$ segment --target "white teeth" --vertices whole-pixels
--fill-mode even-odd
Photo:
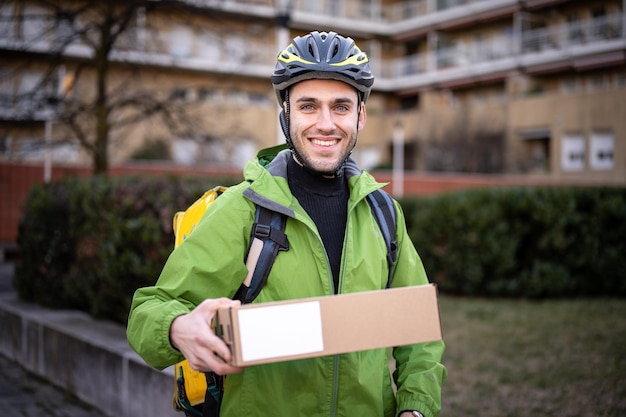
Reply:
[[[333,140],[313,140],[312,142],[317,145],[322,146],[331,146],[335,144],[337,142]]]

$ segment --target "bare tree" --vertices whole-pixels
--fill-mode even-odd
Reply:
[[[109,148],[113,132],[157,116],[174,135],[193,137],[199,128],[198,121],[189,114],[187,106],[161,92],[141,88],[136,82],[137,70],[126,62],[126,75],[124,79],[112,79],[112,69],[125,64],[123,56],[118,53],[136,33],[137,19],[158,7],[178,8],[183,2],[160,2],[147,0],[97,1],[78,2],[63,0],[43,0],[27,3],[38,5],[46,13],[29,13],[24,1],[2,1],[0,5],[6,9],[12,7],[16,26],[39,21],[49,23],[33,25],[42,29],[41,33],[24,41],[21,52],[46,56],[49,67],[39,84],[29,93],[33,102],[40,102],[32,110],[39,110],[43,107],[53,108],[56,122],[69,128],[73,136],[92,157],[93,174],[106,174],[109,167]],[[49,91],[54,79],[58,85],[58,69],[61,64],[70,70],[62,90],[40,97],[42,91]],[[93,94],[71,94],[76,85],[91,82]],[[37,50],[37,38],[52,40],[45,51]],[[54,16],[52,24],[49,16]]]

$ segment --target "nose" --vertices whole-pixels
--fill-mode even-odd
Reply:
[[[316,126],[321,131],[330,131],[334,129],[334,122],[332,113],[330,108],[324,107],[319,111]]]

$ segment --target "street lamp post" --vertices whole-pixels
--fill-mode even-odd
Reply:
[[[56,95],[51,95],[46,98],[45,118],[44,149],[44,182],[47,183],[51,181],[51,177],[53,153],[52,133],[53,123],[58,117],[58,112],[62,103],[58,94]]]
[[[45,136],[44,159],[44,183],[49,183],[51,180],[52,151],[52,126],[53,122],[51,117],[48,117],[45,122]]]
[[[292,7],[292,0],[279,0],[277,8],[278,9],[277,18],[278,25],[277,32],[277,52],[286,45],[287,45],[290,40],[289,23],[290,23]],[[280,144],[284,142],[283,131],[278,116],[277,118],[277,144]],[[282,103],[278,103],[279,105],[277,110],[279,114],[282,109]]]
[[[395,198],[399,198],[403,196],[404,188],[404,128],[401,122],[397,122],[394,127],[393,132],[393,171],[392,192]]]

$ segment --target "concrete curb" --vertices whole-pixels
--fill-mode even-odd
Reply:
[[[50,310],[34,304],[20,301],[15,293],[0,294],[0,353],[20,364],[29,371],[74,394],[83,401],[92,405],[111,417],[135,417],[145,415],[156,417],[182,417],[172,409],[172,397],[174,385],[173,368],[157,371],[146,364],[127,344],[124,327],[115,323],[96,320],[85,313],[71,310]]]

